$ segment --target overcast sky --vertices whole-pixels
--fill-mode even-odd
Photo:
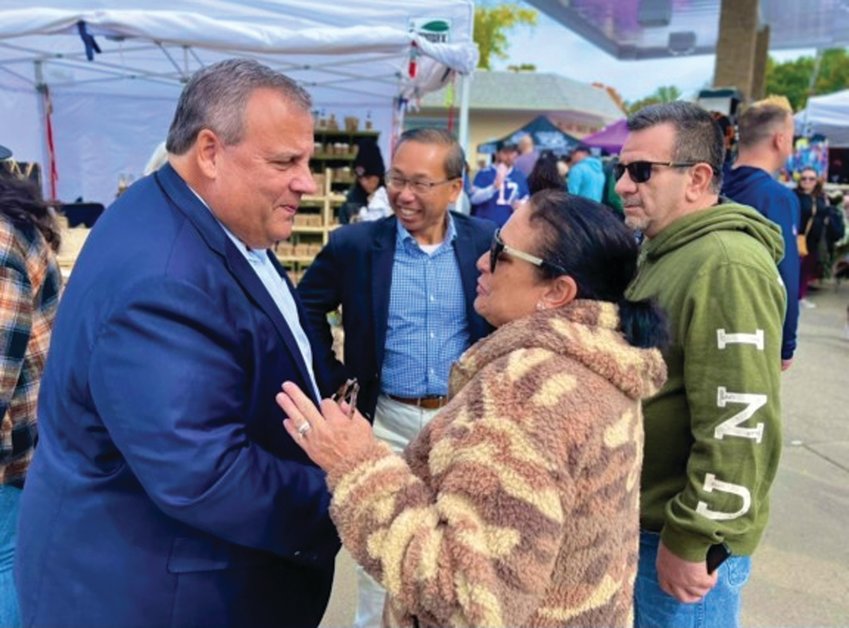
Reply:
[[[493,69],[503,69],[512,64],[532,63],[540,72],[554,72],[573,79],[590,83],[598,81],[616,88],[625,99],[631,101],[650,95],[658,86],[673,85],[682,90],[684,97],[690,98],[700,89],[710,84],[713,76],[714,56],[691,56],[649,61],[619,61],[539,11],[539,21],[536,27],[516,27],[510,34],[509,60],[504,61],[494,60]],[[780,60],[792,59],[804,54],[813,55],[813,51],[806,50],[772,52],[772,56]]]

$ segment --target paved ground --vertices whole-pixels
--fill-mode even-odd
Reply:
[[[849,284],[836,288],[830,287],[812,294],[810,299],[819,307],[801,311],[799,346],[794,363],[783,380],[784,452],[773,493],[771,519],[763,543],[754,556],[752,577],[744,598],[744,625],[748,627],[849,627],[849,425],[849,341],[842,336],[849,303]]]
[[[782,628],[849,627],[849,340],[842,337],[849,303],[849,283],[836,289],[829,287],[810,296],[818,308],[803,310],[800,324],[799,347],[794,365],[783,377],[783,404],[785,448],[773,493],[771,521],[761,546],[755,555],[753,573],[745,592],[743,622],[747,628]],[[351,625],[355,603],[355,589],[352,564],[349,556],[343,551],[337,562],[337,577],[332,600],[321,626],[339,628]]]

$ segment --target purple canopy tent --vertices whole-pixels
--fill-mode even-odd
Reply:
[[[604,150],[612,154],[618,154],[620,151],[628,133],[625,117],[624,119],[611,123],[596,133],[583,137],[581,142],[591,147],[596,147]]]

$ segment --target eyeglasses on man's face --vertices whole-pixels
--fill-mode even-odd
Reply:
[[[651,161],[641,160],[628,163],[629,164],[616,163],[613,170],[615,179],[617,182],[627,170],[629,176],[634,183],[645,183],[651,178],[654,166],[680,168],[693,166],[703,162],[675,162],[671,161],[667,162]]]
[[[507,245],[501,238],[500,233],[501,229],[497,229],[493,235],[490,251],[490,272],[494,273],[499,259],[504,253],[532,264],[538,267],[548,267],[553,269],[562,274],[568,274],[567,271],[560,266],[533,255],[514,248]]]
[[[386,185],[389,190],[396,192],[402,192],[407,185],[413,193],[417,195],[427,195],[436,187],[457,180],[459,177],[450,178],[440,181],[431,181],[424,179],[415,178],[411,179],[406,178],[393,171],[388,171],[385,176]]]

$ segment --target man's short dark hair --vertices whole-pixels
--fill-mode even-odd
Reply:
[[[175,114],[167,136],[166,148],[169,153],[182,155],[195,143],[199,131],[210,128],[226,145],[238,144],[244,136],[244,112],[251,94],[258,89],[265,88],[278,91],[290,102],[304,111],[309,111],[311,104],[310,95],[293,80],[278,72],[253,60],[245,59],[229,59],[211,65],[195,73],[189,80],[180,96]]]
[[[403,143],[412,141],[424,144],[435,144],[449,147],[443,164],[443,168],[447,179],[457,179],[463,176],[465,161],[464,151],[453,135],[446,130],[435,128],[414,128],[406,131],[401,135],[395,147],[396,152]]]
[[[647,129],[663,124],[671,124],[675,130],[675,141],[671,158],[675,162],[703,162],[709,164],[714,171],[710,189],[717,194],[721,188],[723,163],[725,154],[724,139],[720,127],[706,110],[695,104],[683,101],[675,101],[645,107],[629,117],[627,121],[628,130],[633,132]]]

